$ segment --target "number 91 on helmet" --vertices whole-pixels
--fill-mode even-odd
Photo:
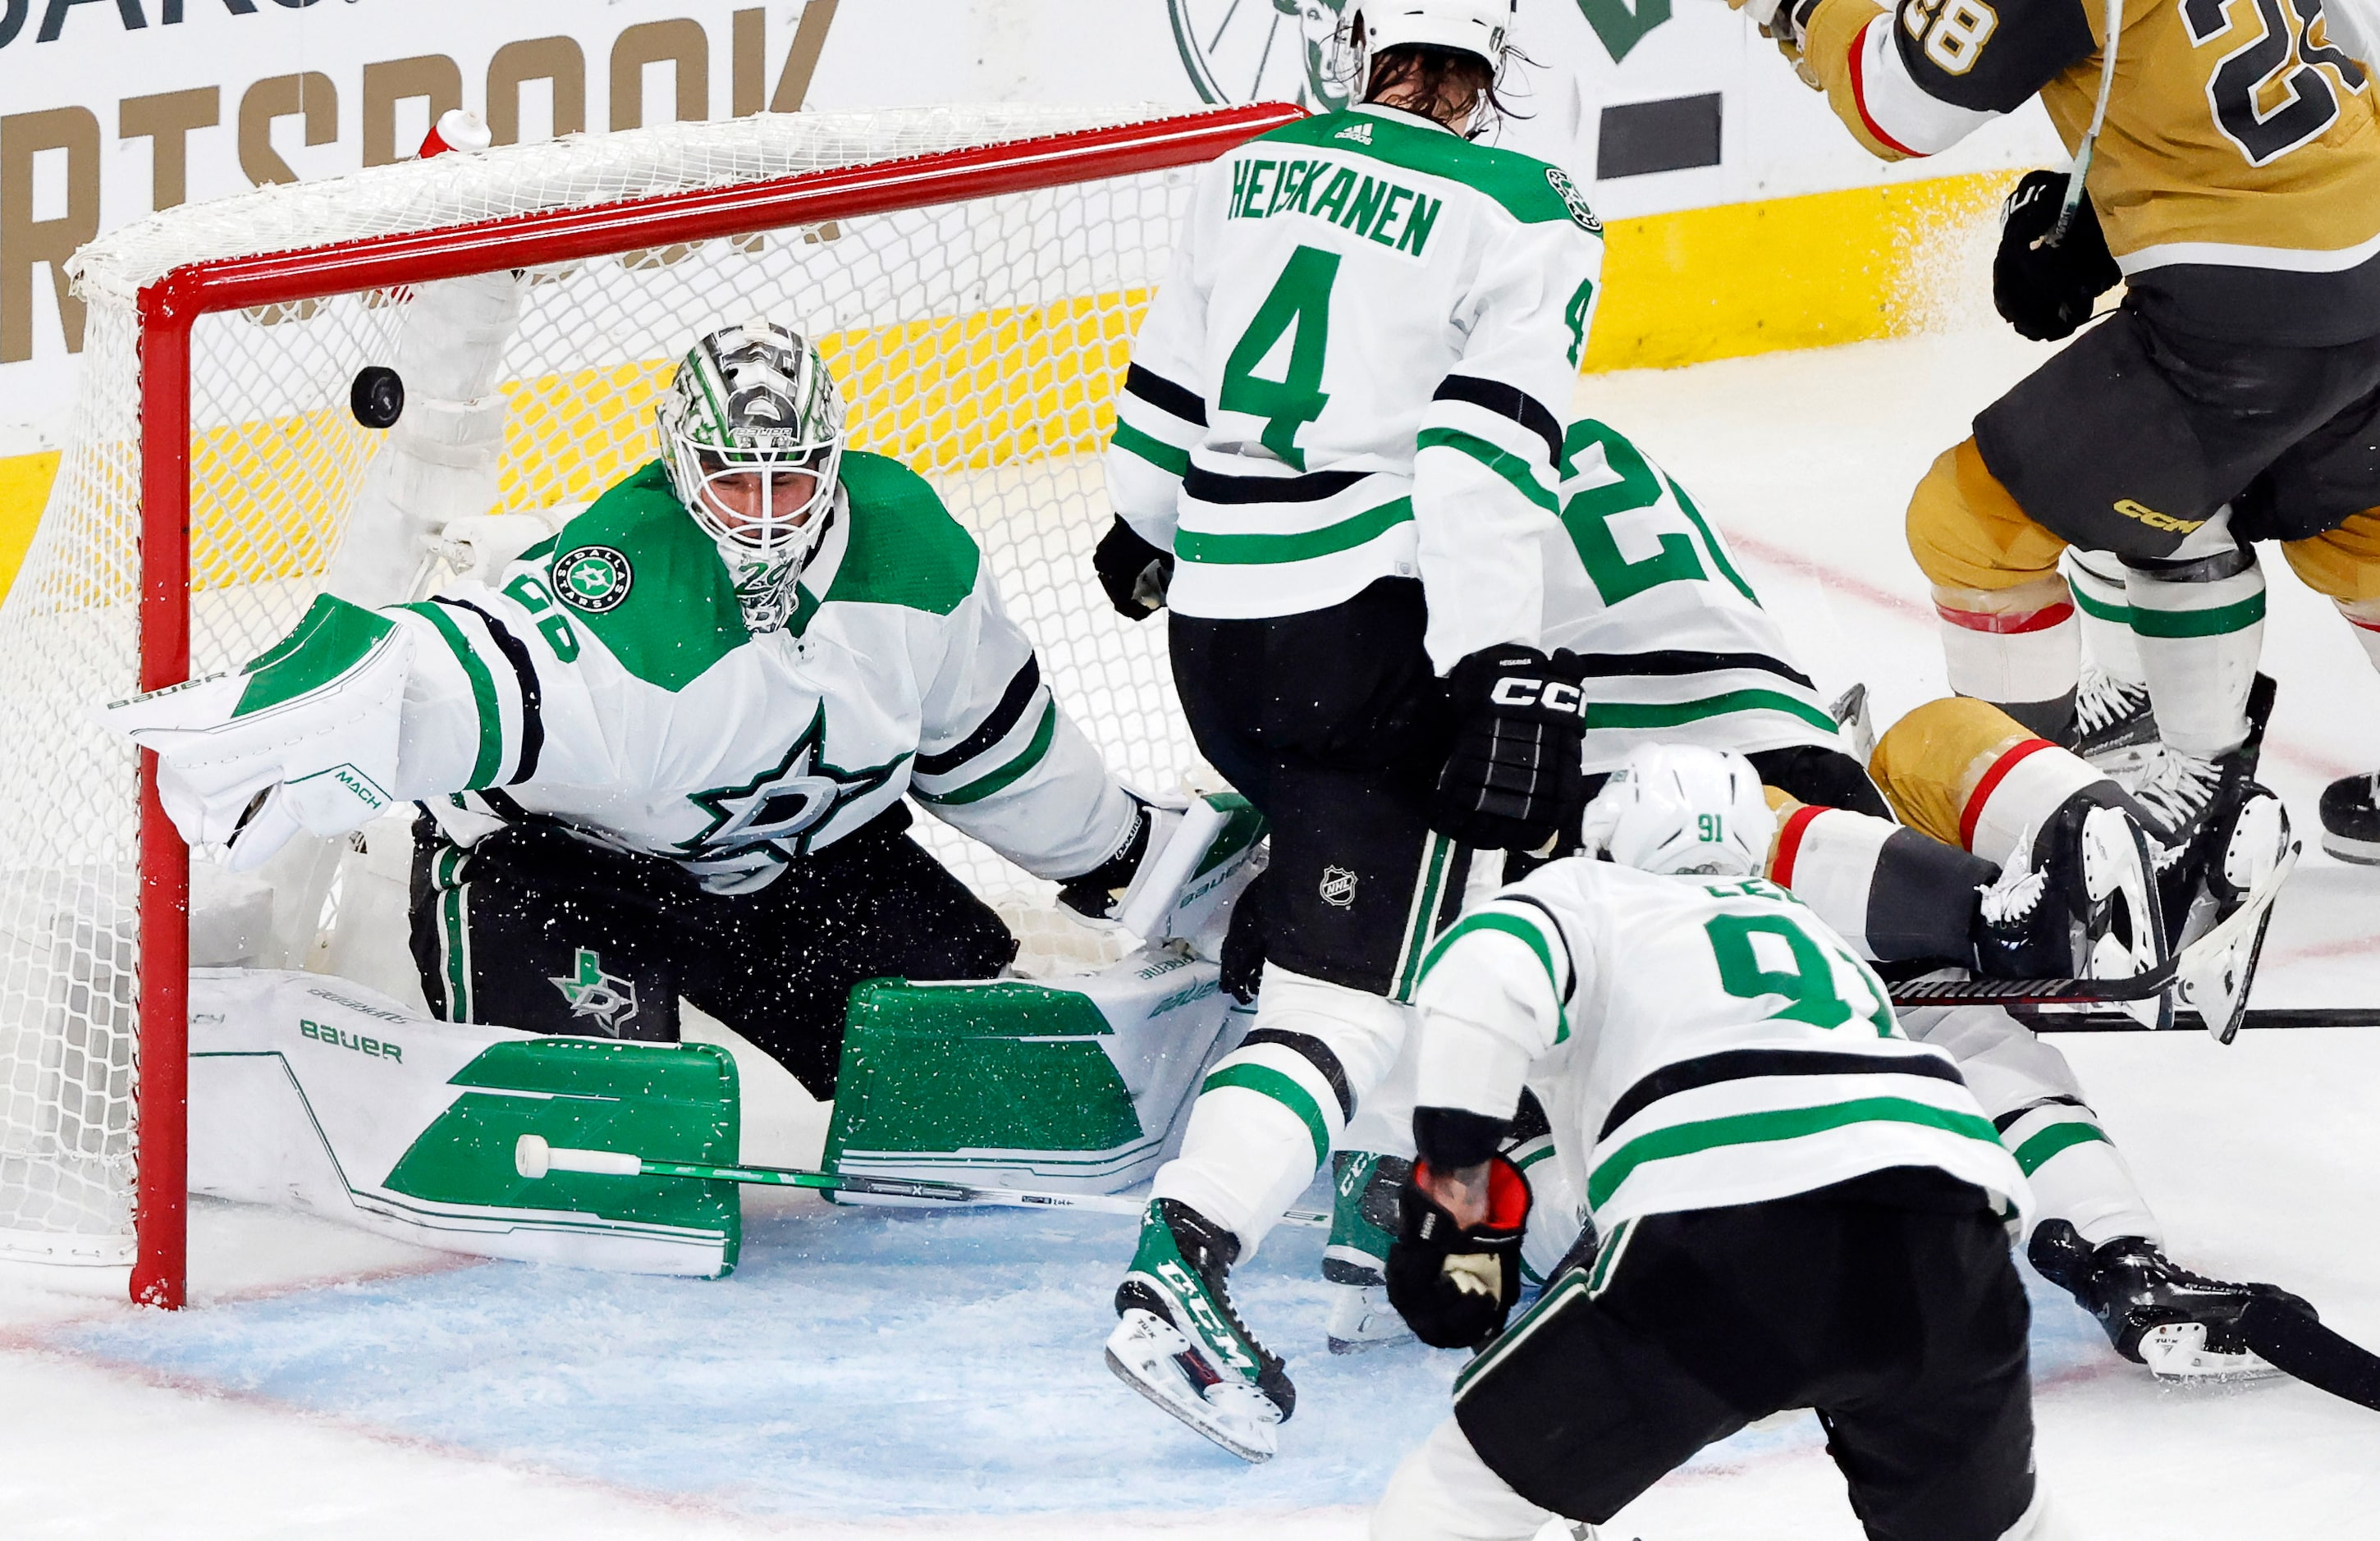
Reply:
[[[1600,854],[1618,864],[1663,875],[1756,876],[1764,870],[1776,822],[1758,772],[1742,754],[1696,746],[1653,744],[1637,747],[1586,807],[1582,830],[1585,854]]]

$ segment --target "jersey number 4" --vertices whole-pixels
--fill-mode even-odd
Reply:
[[[1296,443],[1297,432],[1320,416],[1330,398],[1321,387],[1329,338],[1330,296],[1340,264],[1340,255],[1300,245],[1229,355],[1220,382],[1219,406],[1223,410],[1266,419],[1258,442],[1286,464],[1302,473],[1305,468],[1305,453]],[[1255,372],[1281,349],[1286,338],[1286,357],[1280,378],[1265,378]]]

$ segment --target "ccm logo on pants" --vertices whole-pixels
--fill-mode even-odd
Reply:
[[[1580,687],[1563,681],[1544,681],[1525,676],[1506,676],[1499,679],[1490,693],[1490,699],[1496,705],[1507,707],[1540,706],[1560,713],[1583,713],[1584,702]]]

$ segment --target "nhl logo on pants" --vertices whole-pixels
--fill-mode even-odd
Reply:
[[[1353,905],[1357,881],[1356,874],[1341,867],[1331,866],[1325,868],[1318,886],[1318,893],[1323,902],[1335,907],[1347,908]]]

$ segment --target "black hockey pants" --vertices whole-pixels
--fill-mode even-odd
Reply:
[[[1900,1168],[1793,1198],[1624,1220],[1606,1240],[1592,1265],[1569,1269],[1457,1378],[1455,1419],[1481,1460],[1525,1499],[1571,1518],[1600,1523],[1702,1448],[1779,1410],[1815,1407],[1866,1534],[1876,1541],[1995,1541],[2021,1518],[2034,1499],[2027,1304],[2004,1231],[1976,1189],[1931,1169]]]
[[[1170,639],[1176,686],[1199,750],[1269,819],[1270,866],[1253,892],[1266,957],[1300,974],[1375,994],[1400,997],[1412,987],[1429,938],[1458,913],[1469,869],[1469,851],[1428,829],[1428,803],[1451,735],[1442,689],[1422,644],[1427,614],[1419,580],[1388,577],[1338,605],[1286,617],[1221,620],[1172,615]]]
[[[734,896],[707,893],[674,862],[596,847],[553,826],[528,824],[499,831],[465,851],[448,843],[426,814],[417,822],[411,910],[411,946],[430,1007],[442,1017],[551,1033],[675,1042],[681,995],[766,1050],[821,1100],[832,1097],[851,988],[868,978],[962,979],[993,977],[1014,958],[1016,944],[1003,924],[971,891],[906,835],[907,807],[899,804],[888,815],[787,868],[765,888]]]

